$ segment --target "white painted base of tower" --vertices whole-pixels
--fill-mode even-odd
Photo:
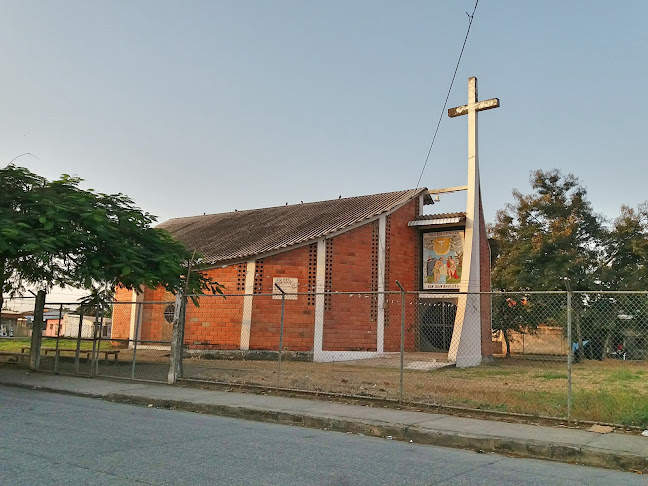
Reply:
[[[316,351],[313,355],[313,362],[318,362],[323,363],[328,362],[351,361],[376,358],[399,353],[390,353],[367,351]]]
[[[480,294],[462,294],[458,296],[456,315],[453,334],[448,355],[448,361],[454,361],[459,368],[476,366],[480,365],[482,360],[481,339],[481,327]]]

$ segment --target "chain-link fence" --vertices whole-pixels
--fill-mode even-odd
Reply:
[[[34,341],[34,332],[39,318],[37,310],[11,314],[12,319],[4,318],[3,323],[3,337],[0,341],[0,362],[28,365],[43,371],[86,376],[100,376],[166,382],[169,369],[170,338],[174,314],[174,302],[115,302],[107,306],[81,305],[77,302],[69,303],[47,303],[43,305],[39,339]],[[31,352],[35,342],[39,343],[37,353]],[[27,299],[22,299],[18,306],[23,307]]]
[[[593,421],[648,427],[648,292],[531,292],[514,293],[485,293],[395,292],[223,295],[177,298],[175,302],[114,302],[109,312],[67,312],[65,304],[49,305],[44,317],[40,369],[58,372],[171,382],[184,380],[406,402],[415,404],[516,413],[564,419]],[[0,338],[0,360],[30,364],[30,337]]]

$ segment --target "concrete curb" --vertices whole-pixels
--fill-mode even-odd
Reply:
[[[152,405],[157,407],[264,422],[351,433],[375,437],[391,437],[396,440],[446,447],[463,449],[486,453],[495,453],[518,457],[539,459],[612,469],[640,471],[648,474],[648,458],[628,453],[624,454],[607,452],[585,446],[581,447],[561,446],[540,441],[478,436],[426,430],[419,427],[395,424],[391,425],[367,421],[338,419],[305,414],[272,411],[226,405],[209,405],[169,399],[153,399],[121,393],[110,393],[105,399],[113,402],[140,405]]]

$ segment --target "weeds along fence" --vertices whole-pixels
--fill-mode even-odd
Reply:
[[[46,305],[39,368],[46,371],[167,382],[182,380],[383,400],[415,404],[516,413],[568,420],[593,421],[630,426],[648,426],[648,292],[548,292],[494,293],[402,292],[264,294],[200,296],[197,301],[177,295],[175,301],[135,302],[114,302],[109,311],[86,310],[84,315],[66,311],[65,304]],[[0,339],[0,359],[33,366],[31,337]]]

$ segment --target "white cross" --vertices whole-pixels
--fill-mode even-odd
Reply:
[[[483,101],[478,101],[477,78],[472,76],[468,81],[468,104],[466,105],[448,109],[448,113],[449,117],[456,117],[468,114],[468,150],[469,164],[474,161],[476,164],[478,157],[478,133],[477,112],[500,107],[500,103],[498,97]],[[478,177],[478,165],[477,167],[477,175]],[[469,173],[471,172],[469,167]],[[469,187],[471,182],[469,181]]]
[[[455,117],[477,112],[478,111],[482,111],[499,107],[500,103],[498,97],[483,101],[477,101],[477,77],[470,77],[468,83],[469,83],[468,98],[468,104],[453,108],[448,109],[448,113],[449,117]]]
[[[500,107],[499,98],[494,98],[483,101],[478,101],[477,90],[477,77],[471,77],[468,81],[468,104],[449,109],[448,116],[455,117],[468,114],[468,170],[466,215],[464,264],[463,273],[468,275],[468,279],[462,279],[462,290],[479,291],[480,272],[479,261],[479,233],[480,191],[478,153],[478,137],[477,112]]]

